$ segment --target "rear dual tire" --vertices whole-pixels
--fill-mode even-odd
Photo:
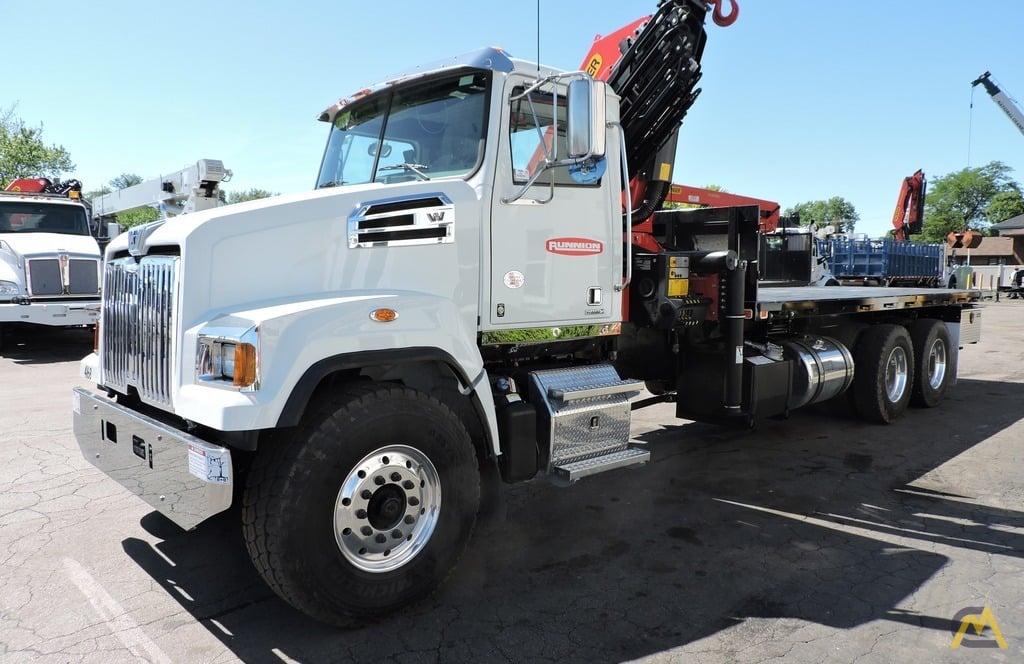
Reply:
[[[910,326],[909,331],[913,344],[916,370],[910,405],[917,407],[935,407],[941,402],[951,379],[953,371],[951,345],[949,331],[944,322],[934,319],[919,319]]]
[[[919,407],[935,407],[942,401],[953,374],[951,342],[949,332],[944,322],[934,319],[918,319],[907,328],[899,325],[885,324],[875,325],[864,330],[856,346],[855,357],[856,375],[852,390],[852,398],[855,411],[862,420],[880,423],[889,423],[904,412],[911,405]]]
[[[867,328],[861,335],[854,352],[856,373],[852,388],[854,407],[859,417],[867,421],[887,424],[906,411],[910,401],[914,372],[914,347],[907,329],[899,325],[879,324]]]

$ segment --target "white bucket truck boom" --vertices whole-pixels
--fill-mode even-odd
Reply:
[[[225,168],[221,160],[201,159],[194,164],[172,173],[147,180],[135,185],[105,194],[92,200],[94,215],[101,223],[110,223],[116,220],[116,214],[137,208],[150,207],[157,209],[163,218],[215,208],[220,204],[220,183],[230,181],[232,171]]]
[[[487,49],[416,69],[331,106],[320,115],[330,130],[315,191],[238,204],[132,229],[107,247],[99,349],[81,367],[102,391],[75,390],[74,429],[85,458],[187,530],[226,508],[240,495],[242,527],[255,568],[282,598],[317,619],[339,624],[382,614],[429,594],[446,578],[470,539],[483,495],[499,484],[544,476],[563,484],[601,480],[600,472],[646,463],[649,451],[630,441],[630,410],[655,402],[674,402],[677,417],[741,425],[843,395],[866,421],[887,422],[903,414],[909,403],[936,407],[954,379],[958,346],[978,335],[977,292],[934,289],[790,287],[758,290],[759,211],[757,205],[635,214],[628,180],[653,174],[668,180],[670,168],[655,162],[695,97],[709,4],[698,0],[667,0],[630,40],[606,84],[583,72],[562,72]],[[646,384],[657,397],[630,402]]]

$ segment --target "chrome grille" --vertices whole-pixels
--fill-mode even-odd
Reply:
[[[174,317],[177,276],[180,259],[176,256],[146,256],[137,264],[132,257],[110,260],[105,267],[103,294],[101,367],[103,384],[125,394],[133,386],[146,403],[164,406],[170,406],[170,378],[174,346]]]

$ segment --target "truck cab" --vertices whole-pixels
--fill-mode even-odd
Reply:
[[[574,480],[601,465],[573,466],[580,457],[609,456],[609,465],[642,463],[647,451],[627,452],[629,397],[639,392],[643,383],[621,380],[601,358],[608,356],[622,319],[622,292],[628,277],[616,94],[584,74],[558,72],[488,49],[420,69],[332,105],[320,117],[331,126],[315,191],[197,212],[131,229],[107,245],[99,349],[83,361],[82,372],[114,399],[83,390],[75,391],[75,430],[87,459],[124,484],[143,471],[138,494],[186,529],[231,505],[236,481],[262,492],[251,478],[279,472],[289,464],[270,460],[274,449],[289,454],[306,448],[305,443],[277,445],[278,436],[301,432],[328,411],[373,405],[356,420],[406,428],[387,443],[361,428],[340,451],[353,467],[342,500],[368,501],[359,512],[372,515],[375,526],[337,521],[334,535],[354,574],[424,564],[420,549],[441,545],[444,559],[457,553],[432,533],[476,516],[481,471],[524,480],[545,469]],[[382,469],[397,482],[381,494],[361,478],[366,468]],[[584,357],[581,370],[551,365],[552,357]],[[528,411],[515,407],[531,389],[541,395]],[[538,426],[555,442],[540,451]],[[517,365],[550,372],[534,379]],[[387,592],[373,613],[397,600]],[[387,575],[372,577],[368,592],[383,582]]]

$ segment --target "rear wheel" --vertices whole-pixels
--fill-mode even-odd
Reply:
[[[450,409],[423,393],[395,385],[368,384],[348,387],[313,409],[305,424],[297,428],[292,437],[258,453],[247,483],[243,512],[245,540],[255,566],[271,588],[293,606],[317,619],[342,626],[385,613],[428,595],[446,578],[466,546],[474,526],[479,500],[479,477],[476,456],[467,431]]]
[[[914,372],[914,358],[912,341],[906,329],[900,325],[878,324],[865,330],[858,341],[854,355],[856,375],[853,386],[853,399],[857,414],[864,420],[881,423],[889,423],[905,411],[909,403]]]
[[[941,402],[952,375],[950,338],[948,330],[944,322],[934,319],[918,319],[910,328],[910,333],[913,344],[915,365],[914,381],[910,404],[919,407],[935,407]]]

